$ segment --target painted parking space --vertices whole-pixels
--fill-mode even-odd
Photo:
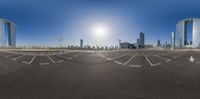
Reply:
[[[172,61],[173,58],[174,57],[167,54],[158,54],[160,55],[156,55],[167,59],[171,59]]]
[[[34,56],[30,55],[25,55],[22,57],[15,60],[21,63],[27,64],[31,64],[32,59],[33,61]]]
[[[63,57],[61,57],[58,55],[49,55],[50,59],[51,57],[50,61],[52,59],[53,60],[52,63],[54,61],[56,63],[60,63],[65,61],[67,59]]]
[[[12,58],[22,56],[21,54],[11,54],[13,55],[9,55],[8,58]]]
[[[172,58],[177,58],[186,53],[184,52],[173,52],[166,55],[168,55],[174,57]]]
[[[37,57],[33,60],[34,61],[30,63],[33,65],[36,64],[39,65],[37,64],[42,65],[47,65],[55,63],[54,62],[50,60],[47,56],[35,56]]]
[[[146,56],[146,59],[150,61],[148,62],[153,65],[152,66],[156,64],[157,64],[157,65],[162,63],[162,62],[166,61],[166,60],[159,57],[153,56]]]
[[[0,55],[1,56],[5,58],[9,59],[13,61],[15,61],[19,63],[27,64],[31,65],[32,63],[32,65],[36,64],[43,65],[53,64],[65,62],[66,60],[70,60],[74,58],[78,57],[83,54],[85,53],[81,51],[81,52],[72,51],[58,52],[47,52],[43,53],[39,52],[18,52],[20,53],[14,52],[2,52],[1,50]]]
[[[2,52],[1,54],[0,52],[0,55],[8,58],[8,56],[14,55],[11,53]]]
[[[129,55],[124,55],[126,56],[122,57],[112,60],[115,62],[117,62],[121,64],[124,64],[133,56]]]
[[[146,67],[150,66],[148,62],[147,61],[144,56],[137,56],[133,58],[127,65],[127,66],[132,67]]]
[[[129,52],[123,53],[115,52],[114,53],[118,55],[117,57],[107,57],[111,55],[110,53],[114,54],[113,53],[113,52],[101,53],[100,52],[100,56],[104,57],[105,58],[110,61],[113,61],[115,63],[126,66],[135,67],[140,67],[147,66],[145,67],[152,66],[150,67],[157,66],[158,66],[165,63],[171,62],[171,60],[176,59],[173,57],[179,57],[184,53],[180,52],[174,52],[172,53],[172,51],[145,51],[147,52],[143,51],[133,51],[135,52],[131,51],[133,52]],[[175,56],[171,56],[167,54],[173,54]],[[137,54],[137,55],[134,54],[138,53]],[[106,55],[107,54],[109,55]]]

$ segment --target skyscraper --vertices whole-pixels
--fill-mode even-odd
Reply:
[[[140,32],[140,42],[139,46],[142,48],[145,47],[145,36],[143,32]]]
[[[175,33],[173,31],[171,34],[171,50],[174,50],[175,41],[174,38],[175,40],[174,35]]]
[[[175,43],[176,41],[175,46],[177,48],[185,48],[189,47],[194,48],[199,48],[200,46],[199,47],[200,43],[200,28],[199,30],[200,26],[200,18],[187,18],[189,19],[184,19],[178,22],[176,26]],[[190,29],[188,26],[188,24],[192,24],[192,28],[191,30]],[[189,35],[191,35],[191,37],[192,41],[189,40]],[[189,30],[192,32],[191,33],[188,31]]]
[[[137,46],[135,47],[139,48],[140,43],[140,39],[138,37],[137,40]]]
[[[16,35],[15,24],[9,21],[4,19],[0,19],[0,47],[16,47]]]
[[[157,47],[161,47],[160,39],[158,40],[157,41]]]
[[[83,39],[80,39],[80,48],[83,48]]]

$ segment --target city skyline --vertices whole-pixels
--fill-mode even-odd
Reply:
[[[59,39],[63,39],[62,46],[72,45],[79,45],[79,41],[81,38],[84,39],[84,44],[91,45],[104,45],[108,46],[113,45],[118,45],[117,38],[127,42],[136,43],[136,40],[139,36],[140,31],[145,33],[145,44],[152,44],[156,45],[157,39],[161,39],[161,43],[167,42],[170,43],[170,38],[171,32],[176,32],[176,26],[177,22],[183,19],[188,18],[196,18],[200,17],[198,6],[200,1],[196,0],[179,0],[169,1],[165,0],[161,1],[157,0],[152,1],[136,0],[109,0],[109,2],[106,0],[88,0],[84,1],[78,0],[67,0],[69,1],[55,0],[50,1],[44,0],[41,1],[37,0],[32,1],[20,0],[17,1],[13,0],[0,0],[0,18],[7,19],[11,21],[16,24],[17,38],[17,46],[30,45],[53,46],[59,46]],[[99,24],[108,27],[108,33],[107,37],[103,38],[97,38],[90,33],[92,27]]]

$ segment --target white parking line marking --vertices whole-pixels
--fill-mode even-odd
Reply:
[[[180,54],[172,58],[177,58],[186,53],[187,52],[184,52]]]
[[[48,65],[50,63],[41,63],[38,65]]]
[[[123,65],[123,63],[117,61],[113,61],[118,64]]]
[[[37,56],[36,54],[28,64],[31,64],[36,57]]]
[[[99,54],[101,57],[105,57],[105,56],[99,53]]]
[[[143,67],[140,65],[129,65],[129,67]]]
[[[113,60],[111,58],[107,57],[105,58],[110,61],[111,60]]]
[[[15,59],[18,59],[26,55],[21,55],[23,56],[19,56],[12,58],[11,59],[15,61],[17,60]]]
[[[158,55],[153,55],[160,58],[166,60],[165,62],[167,62],[171,61],[171,59],[165,58]]]
[[[80,54],[73,55],[73,57],[76,57],[82,54],[83,53],[78,53]]]
[[[22,63],[27,64],[29,64],[29,62],[22,61]]]
[[[124,65],[127,65],[136,55],[137,57],[137,53],[133,55],[129,60],[124,63]]]
[[[66,58],[70,60],[71,59],[73,58],[69,57],[63,56],[60,55],[56,55],[62,58]]]
[[[196,63],[199,64],[200,64],[200,61],[199,60],[195,60]]]
[[[173,56],[166,54],[164,54],[164,56],[168,56],[173,58]]]
[[[160,65],[161,65],[161,62],[153,64],[153,66]]]
[[[126,55],[122,55],[114,58],[110,58],[113,60],[123,57],[124,57],[130,54],[124,54]]]
[[[105,58],[110,61],[112,59],[110,58],[105,56],[100,53],[98,53],[98,55],[104,58]]]
[[[61,60],[57,61],[57,63],[65,62],[63,61],[65,60]]]
[[[160,65],[162,63],[158,63],[154,64],[149,60],[147,56],[144,55],[144,52],[143,54],[145,58],[149,63],[152,67],[153,66]]]
[[[49,59],[50,60],[54,63],[56,63],[51,57],[47,55],[47,56]]]

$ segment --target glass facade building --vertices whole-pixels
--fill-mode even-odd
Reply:
[[[15,24],[9,21],[4,19],[0,19],[0,47],[16,47],[16,28]]]
[[[143,32],[140,32],[140,47],[145,47],[145,37]]]
[[[83,39],[80,39],[80,48],[83,48]]]
[[[176,26],[175,44],[175,47],[178,48],[185,48],[189,47],[194,48],[199,48],[200,46],[200,18],[188,18],[190,19],[185,19],[178,22]],[[187,25],[188,23],[192,23],[192,41],[189,41],[187,35]]]

